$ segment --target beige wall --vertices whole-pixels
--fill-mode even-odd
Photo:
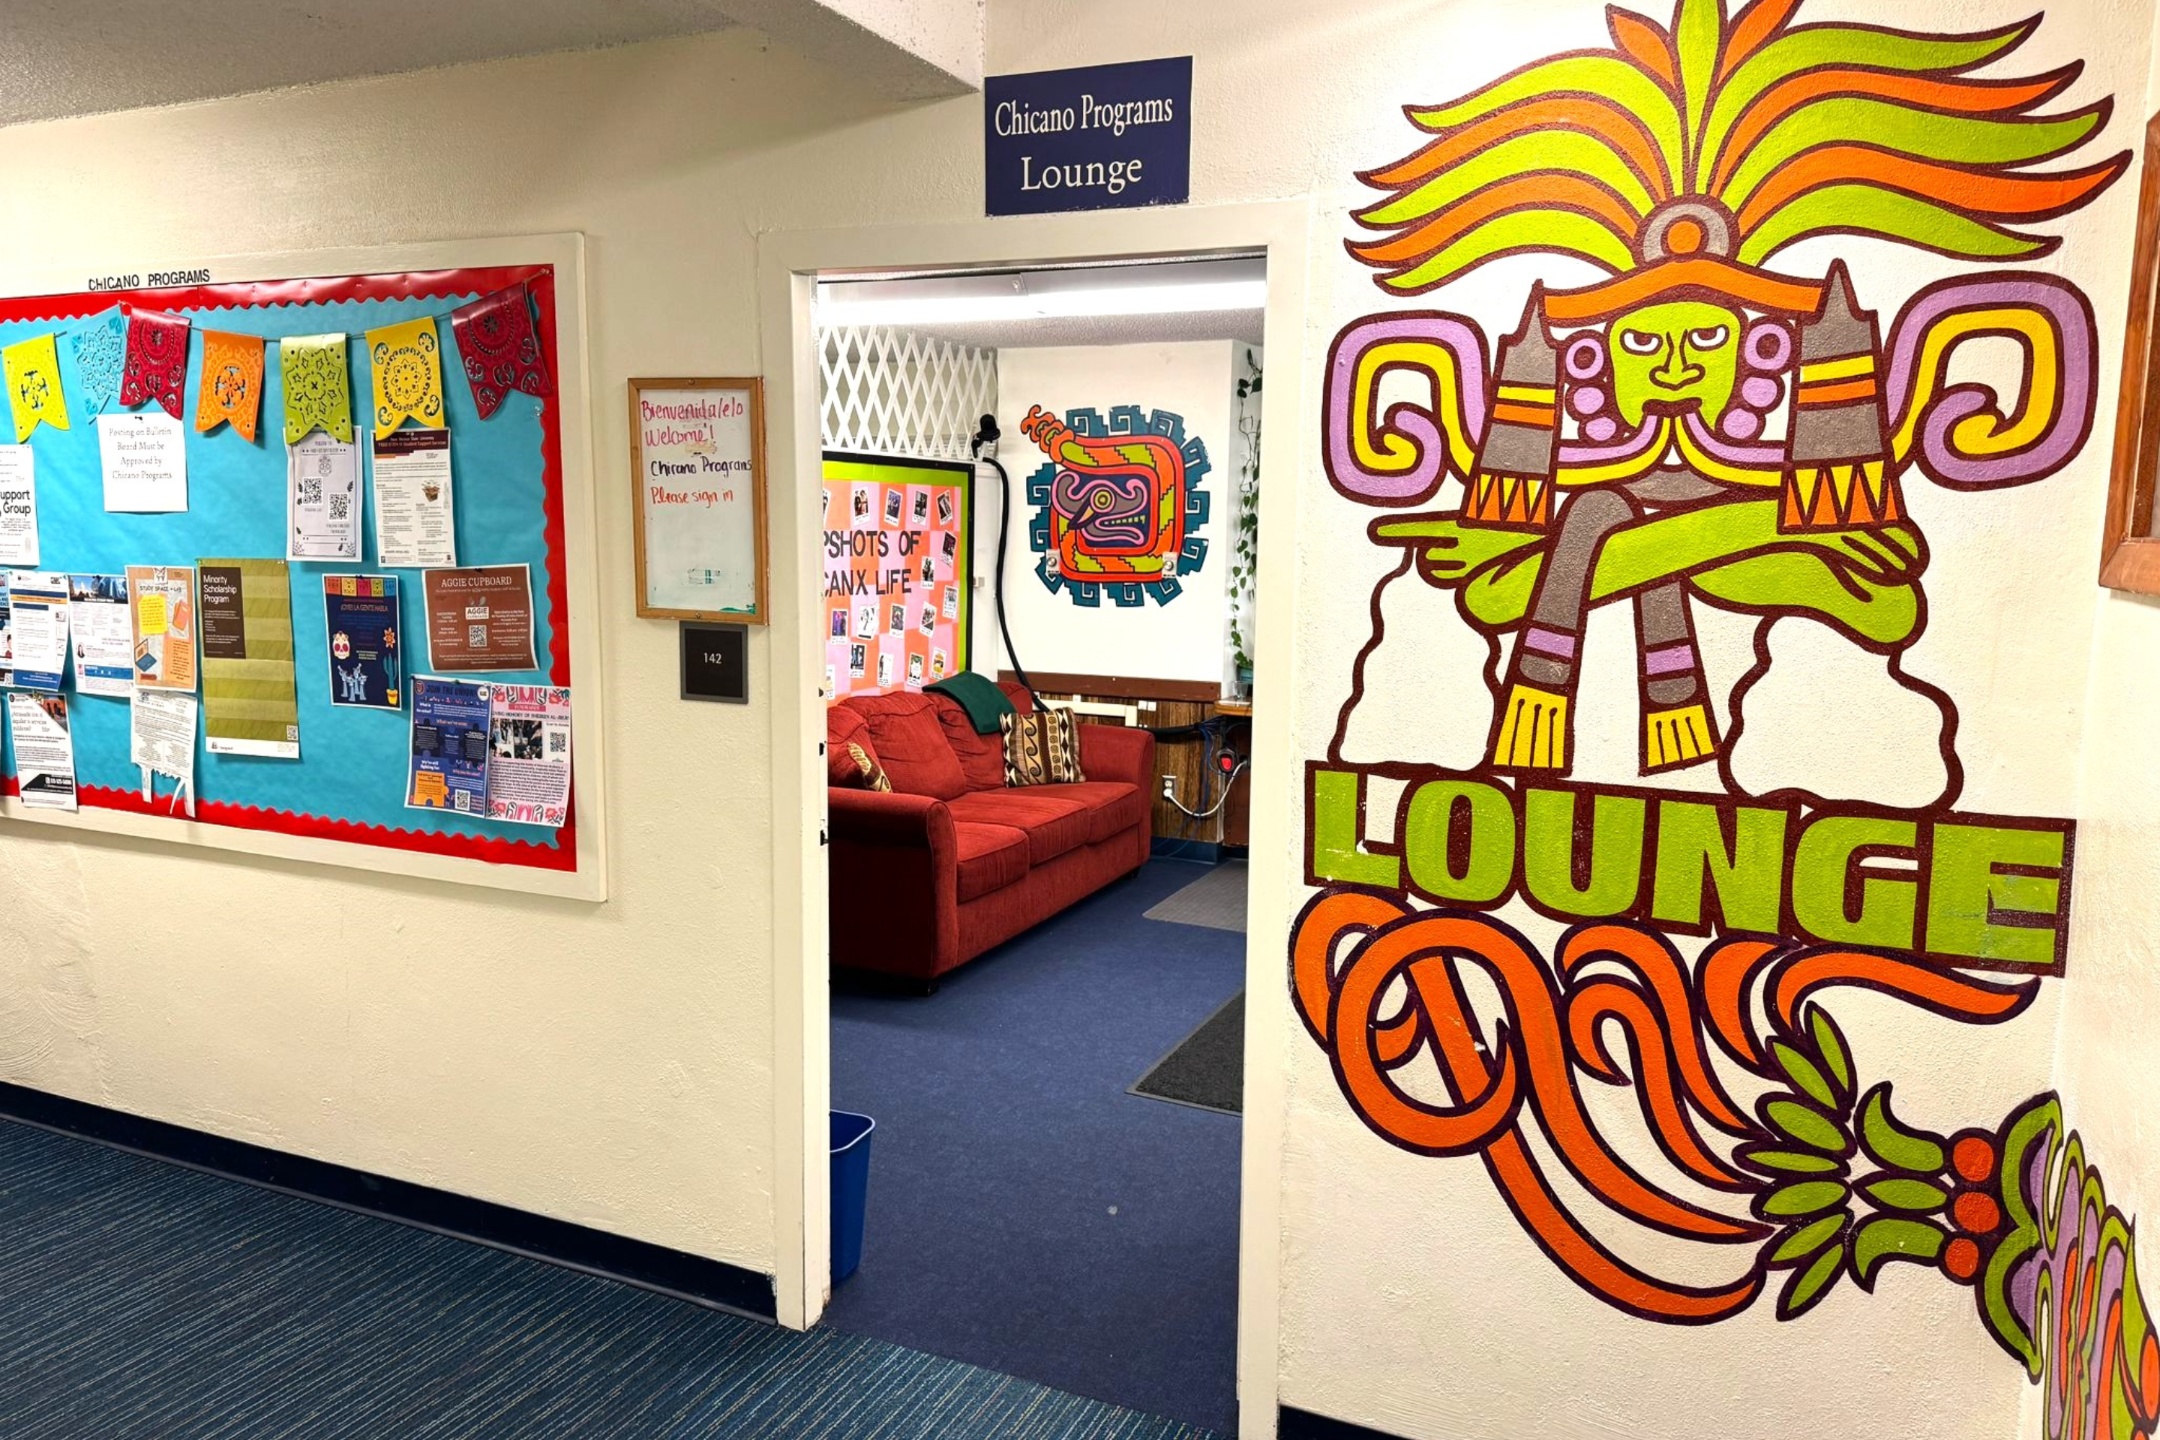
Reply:
[[[780,362],[757,353],[755,236],[771,229],[980,216],[979,100],[893,109],[853,94],[846,80],[742,30],[695,40],[515,61],[17,128],[0,160],[0,289],[68,254],[84,275],[233,254],[573,231],[586,235],[603,655],[576,678],[605,688],[612,899],[599,907],[5,826],[0,839],[0,1078],[620,1232],[769,1272],[774,1268],[769,669],[764,637],[753,638],[751,707],[688,706],[677,700],[673,626],[632,619],[622,386],[628,374],[751,374]],[[1198,54],[1195,201],[1296,195],[1347,167],[1336,110],[1391,114],[1395,101],[1358,78],[1397,65],[1379,52],[1384,16],[1311,19],[1304,5],[1274,0],[1231,17],[1209,6],[1027,4],[992,8],[989,68],[1008,71],[1187,52]],[[138,935],[140,913],[175,916],[168,933]],[[1275,98],[1257,118],[1249,98],[1264,88]],[[1333,54],[1328,84],[1310,66]]]
[[[752,373],[785,363],[758,350],[752,271],[761,231],[979,216],[979,101],[885,111],[851,97],[847,80],[735,34],[26,128],[0,154],[0,276],[73,252],[84,273],[229,253],[556,231],[587,234],[604,655],[577,678],[606,688],[613,899],[598,908],[101,840],[0,829],[0,1078],[548,1213],[769,1271],[775,1256],[770,654],[755,640],[748,709],[678,703],[672,627],[632,619],[621,393],[630,373]],[[1758,1310],[1714,1328],[1655,1327],[1591,1302],[1543,1261],[1470,1159],[1425,1160],[1381,1143],[1349,1114],[1321,1051],[1293,1032],[1282,1245],[1282,1398],[1426,1440],[1532,1432],[1559,1436],[2005,1434],[2030,1389],[1974,1324],[1969,1296],[1924,1273],[1902,1273],[1787,1326]],[[1935,1025],[1862,997],[1840,1011],[1873,1074],[1893,1078],[1913,1119],[1943,1127],[1992,1121],[2056,1073],[2126,1210],[2160,1204],[2160,1152],[2141,1130],[2155,827],[2149,739],[2160,610],[2092,590],[2105,439],[2047,484],[1953,505],[1914,476],[1908,488],[1936,549],[1934,628],[1914,662],[1958,694],[1968,808],[2081,817],[2072,976],[2010,1027]],[[1303,407],[1317,414],[1319,355],[1344,322],[1392,305],[1337,248],[1366,193],[1353,175],[1413,148],[1400,106],[1442,99],[1554,50],[1605,43],[1600,6],[1580,0],[1506,4],[999,0],[989,14],[989,72],[1195,54],[1194,202],[1314,196],[1310,311]],[[1308,456],[1299,492],[1296,755],[1324,754],[1383,560]],[[2146,80],[2150,15],[2118,0],[2067,0],[2017,60],[2019,74],[2085,59],[2078,99],[2113,92],[2123,112],[2095,154],[2130,145]],[[2135,175],[2062,228],[2070,244],[2046,266],[2083,284],[2101,320],[2100,437],[2108,435]],[[1807,256],[1849,255],[1870,304],[1884,307],[1957,265],[1853,244]],[[1447,297],[1496,333],[1513,323],[1530,269],[1496,270]],[[1909,23],[1970,30],[2016,18],[2012,7],[1928,1]],[[1432,712],[1377,715],[1379,738],[1430,734]],[[1810,0],[1809,15],[1880,19],[1860,0]],[[177,915],[169,934],[136,934],[135,915]]]
[[[2064,985],[2055,1066],[2067,1124],[2079,1131],[2103,1178],[2107,1200],[2134,1219],[2160,1211],[2160,1131],[2154,1124],[2153,1100],[2160,1077],[2153,1036],[2160,1019],[2160,931],[2160,764],[2155,763],[2156,718],[2160,715],[2160,598],[2102,591],[2097,621],[2081,753],[2079,904],[2069,974]],[[2160,55],[2140,103],[2124,103],[2132,120],[2152,114],[2160,89]],[[2119,361],[2121,309],[2103,312],[2103,346]],[[2026,1396],[2025,1435],[2046,1434],[2038,1394]],[[2097,534],[2088,564],[2064,581],[2081,585],[2099,566]]]
[[[848,149],[837,137],[866,114],[830,77],[742,32],[695,41],[516,62],[18,129],[0,167],[8,214],[0,244],[0,283],[71,255],[83,275],[236,253],[564,231],[587,234],[603,652],[578,660],[577,683],[605,691],[612,899],[599,907],[7,826],[0,841],[0,1078],[541,1212],[772,1271],[770,730],[763,640],[753,646],[753,707],[694,705],[678,700],[673,625],[632,620],[623,395],[627,374],[755,374],[754,233],[765,226],[826,216],[860,185],[803,156]],[[905,188],[957,192],[958,162]],[[145,913],[173,917],[158,931],[140,929]]]

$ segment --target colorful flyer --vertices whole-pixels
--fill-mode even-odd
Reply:
[[[34,452],[28,445],[0,445],[0,565],[34,567],[39,561]]]
[[[184,803],[186,814],[194,815],[193,778],[198,710],[197,697],[191,693],[137,689],[131,697],[130,761],[141,770],[144,799],[154,799],[154,774],[164,774],[176,781],[175,806]]]
[[[535,669],[534,622],[528,567],[522,564],[424,571],[423,584],[431,668],[452,673],[515,671]]]
[[[7,591],[6,576],[8,572],[0,571],[0,685],[12,684],[13,657],[12,614],[11,599]]]
[[[496,684],[492,686],[490,751],[486,783],[489,819],[560,829],[567,821],[571,779],[571,691],[562,687]]]
[[[194,567],[127,566],[126,576],[130,605],[134,684],[139,688],[194,691],[196,680]]]
[[[74,657],[75,689],[83,695],[125,698],[134,690],[133,643],[129,616],[127,580],[119,575],[76,574],[69,576],[70,639]]]
[[[7,573],[10,607],[12,684],[30,689],[57,693],[64,681],[69,645],[68,576],[61,574],[16,570]]]
[[[338,574],[323,576],[332,705],[400,710],[403,698],[402,673],[399,644],[400,615],[399,582],[396,577]]]
[[[38,695],[11,690],[8,695],[8,709],[20,800],[25,807],[72,811],[77,810],[75,764],[65,697],[59,694]]]
[[[281,559],[207,559],[198,564],[199,581],[204,744],[208,753],[297,760],[301,755],[288,565]]]
[[[146,412],[107,413],[97,416],[105,511],[119,513],[170,513],[188,510],[185,428],[179,420],[159,409]]]
[[[318,429],[288,448],[288,561],[357,561],[360,557],[360,448],[356,442],[340,441]]]
[[[395,432],[373,443],[373,478],[375,529],[379,563],[386,568],[420,568],[456,565],[449,431],[416,429]]]
[[[407,808],[451,811],[480,818],[486,814],[491,692],[490,684],[423,676],[414,677],[410,759],[406,797]]]

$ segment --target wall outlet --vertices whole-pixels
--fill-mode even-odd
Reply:
[[[1176,800],[1176,777],[1165,773],[1162,777],[1162,795],[1164,799]]]

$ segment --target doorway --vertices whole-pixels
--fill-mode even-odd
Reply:
[[[820,276],[813,316],[820,365],[823,531],[812,539],[824,572],[833,1108],[876,1122],[861,1268],[848,1221],[824,1323],[1224,1434],[1233,1430],[1252,615],[1266,283],[1264,255],[1216,255],[894,277]],[[1049,763],[1030,774],[1028,726],[1042,728]]]
[[[824,603],[828,489],[814,319],[819,280],[965,289],[987,270],[1034,293],[1088,293],[1104,268],[1157,268],[1151,283],[1210,283],[1254,262],[1265,294],[1258,344],[1226,338],[1224,387],[1235,396],[1231,360],[1290,366],[1302,345],[1303,207],[1281,204],[1120,217],[1114,226],[1090,216],[920,229],[767,236],[763,255],[769,350],[792,362],[780,375],[770,367],[779,480],[774,529],[776,743],[800,743],[802,917],[797,935],[783,938],[777,1078],[784,1154],[801,1157],[775,1187],[781,1317],[788,1323],[830,1322],[1230,1433],[1242,1402],[1243,1434],[1272,1432],[1276,1171],[1287,1007],[1277,992],[1282,960],[1272,945],[1255,954],[1244,929],[1193,923],[1196,915],[1240,917],[1255,933],[1281,935],[1290,849],[1280,786],[1251,786],[1285,727],[1267,701],[1269,600],[1283,597],[1264,577],[1285,563],[1263,538],[1240,565],[1254,584],[1244,663],[1257,673],[1257,707],[1241,708],[1230,615],[1218,614],[1215,667],[1204,701],[1190,675],[1177,693],[1145,693],[1160,677],[1049,665],[1029,654],[1027,621],[1013,602],[1026,585],[1031,599],[1108,612],[1134,599],[1049,584],[1041,565],[1056,547],[1030,548],[1030,530],[1054,523],[1029,483],[1053,458],[1026,423],[1030,409],[1054,416],[1073,440],[1113,439],[1071,412],[1137,408],[1143,427],[1167,434],[1183,412],[1138,396],[1070,405],[999,395],[999,447],[1012,483],[1012,516],[1003,548],[994,543],[1001,482],[987,469],[975,491],[976,556],[1007,558],[1005,626],[985,573],[970,608],[971,667],[1014,687],[1024,669],[1043,708],[1076,709],[1085,726],[1157,733],[1144,781],[1148,840],[1187,843],[1187,859],[1133,855],[1128,875],[1054,898],[1046,911],[937,977],[930,995],[829,988],[824,738],[834,611]],[[828,1106],[889,1111],[878,1119],[863,1269],[829,1290],[824,1150]],[[1227,573],[1238,556],[1235,404],[1224,404],[1208,446],[1206,560],[1178,556],[1135,606],[1156,621]],[[1198,893],[1193,882],[1216,875],[1235,781],[1256,880],[1239,905],[1227,881]],[[1267,436],[1265,453],[1301,444],[1294,408],[1255,385],[1252,426]],[[1257,463],[1259,536],[1292,514],[1280,462]],[[1103,236],[1156,234],[1169,243],[1145,258],[1103,246]],[[1226,1067],[1244,1120],[1204,1107],[1210,1071],[1219,1097]],[[1169,773],[1180,809],[1175,823],[1156,826],[1155,815]],[[907,694],[906,649],[887,676]],[[1009,351],[1089,348],[1084,344],[1003,345]],[[1079,311],[1054,318],[1098,325],[1109,317]],[[1127,328],[1134,345],[1178,343]],[[1226,706],[1243,709],[1235,729],[1215,721]],[[775,823],[791,812],[784,775]],[[782,836],[782,888],[793,856]]]

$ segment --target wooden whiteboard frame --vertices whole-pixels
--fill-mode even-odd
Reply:
[[[762,376],[686,378],[630,378],[627,383],[634,550],[636,615],[643,618],[763,625],[769,624],[769,557],[763,394]],[[646,513],[648,492],[644,483],[640,399],[644,390],[705,390],[746,393],[748,400],[752,474],[751,489],[755,581],[751,610],[704,610],[658,607],[650,603],[646,546]]]
[[[0,836],[21,835],[20,825],[35,825],[88,836],[119,836],[171,845],[597,903],[608,899],[601,640],[583,235],[554,234],[482,240],[202,257],[161,256],[140,264],[123,255],[115,263],[86,258],[11,269],[5,293],[22,297],[79,292],[92,265],[104,273],[207,270],[209,284],[533,265],[550,265],[554,270],[556,317],[555,391],[561,451],[565,586],[571,659],[574,803],[577,811],[575,871],[544,870],[345,841],[209,824],[176,817],[92,808],[71,812],[24,807],[18,797],[0,798]]]

